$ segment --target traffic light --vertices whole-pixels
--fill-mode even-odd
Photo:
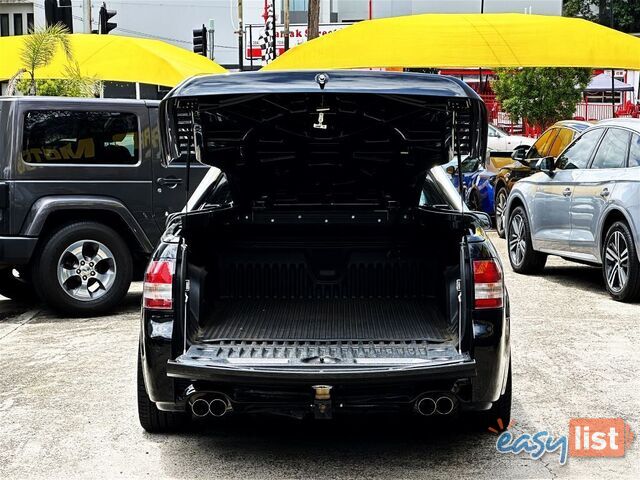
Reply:
[[[72,7],[71,0],[45,0],[44,6],[45,8],[45,15],[46,25],[49,26],[54,25],[59,23],[65,26],[70,33],[73,33]]]
[[[107,10],[106,3],[103,3],[100,9],[99,14],[99,34],[107,34],[113,30],[117,27],[117,23],[111,22],[108,21],[117,14],[117,10]]]
[[[193,29],[193,52],[207,57],[207,29],[203,24],[200,29]]]

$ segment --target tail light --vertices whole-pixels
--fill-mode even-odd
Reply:
[[[145,275],[143,290],[143,304],[144,308],[163,310],[173,309],[173,279],[176,264],[175,255],[176,250],[175,245],[168,245],[159,256],[151,261],[148,266]]]
[[[473,260],[473,269],[475,289],[475,309],[499,308],[503,306],[503,281],[501,267],[495,260],[491,259]]]

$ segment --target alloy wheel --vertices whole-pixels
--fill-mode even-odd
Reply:
[[[113,286],[116,276],[116,264],[114,256],[110,249],[100,242],[93,240],[80,240],[68,246],[61,255],[58,262],[57,275],[59,284],[68,295],[77,300],[84,301],[90,301],[100,298]]]
[[[519,214],[515,214],[511,220],[509,232],[509,237],[508,241],[509,247],[509,254],[512,261],[515,265],[520,265],[524,260],[526,252],[525,227],[523,217]]]
[[[630,274],[629,251],[626,239],[622,232],[615,230],[609,238],[605,248],[605,276],[608,286],[612,292],[617,293],[623,290],[627,283]]]
[[[505,214],[507,199],[507,197],[503,189],[498,194],[497,198],[496,207],[496,229],[499,231],[504,231],[505,225]]]

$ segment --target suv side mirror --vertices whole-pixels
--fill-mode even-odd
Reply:
[[[512,159],[517,161],[521,161],[525,160],[526,155],[530,147],[529,147],[525,145],[520,145],[516,147],[515,147],[512,153],[511,157]]]
[[[490,215],[485,212],[481,211],[471,211],[471,213],[478,221],[481,227],[486,230],[492,228],[492,220]]]
[[[446,171],[447,174],[452,175],[452,176],[456,174],[456,170],[458,169],[452,165],[450,166],[448,166],[445,171]]]
[[[543,171],[548,173],[554,171],[555,169],[555,158],[551,156],[547,157],[545,157],[539,160],[538,167],[540,171]]]

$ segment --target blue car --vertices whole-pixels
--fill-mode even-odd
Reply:
[[[489,170],[485,167],[483,159],[468,157],[462,160],[462,175],[465,192],[465,200],[468,206],[471,210],[482,211],[494,217],[495,215],[494,189],[496,172]],[[459,182],[459,178],[457,170],[457,160],[453,160],[443,166],[450,177],[455,187],[458,188]]]

